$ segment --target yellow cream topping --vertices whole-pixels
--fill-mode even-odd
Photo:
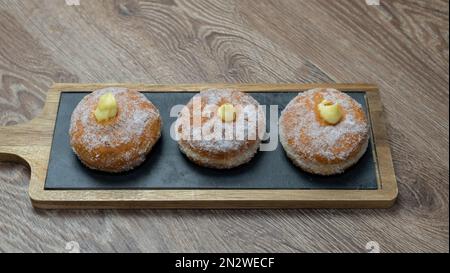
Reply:
[[[107,120],[112,118],[116,116],[118,108],[116,100],[113,94],[109,92],[104,94],[99,98],[99,102],[95,111],[95,116],[97,121],[99,122]]]
[[[236,118],[236,111],[233,105],[228,103],[225,103],[218,108],[218,115],[224,123],[225,122],[233,122]]]
[[[338,103],[333,103],[327,100],[323,100],[318,106],[320,117],[328,123],[333,125],[338,124],[342,117],[342,115],[341,109]]]

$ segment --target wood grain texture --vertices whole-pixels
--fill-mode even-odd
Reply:
[[[0,162],[0,251],[63,251],[67,241],[78,241],[82,251],[331,251],[365,251],[367,241],[378,241],[382,251],[448,252],[449,178],[448,133],[449,73],[448,69],[449,5],[446,0],[381,0],[381,6],[367,6],[363,0],[330,1],[326,0],[198,1],[161,0],[149,1],[81,1],[81,6],[69,7],[61,0],[38,0],[16,1],[0,0],[0,125],[11,125],[29,120],[41,111],[47,90],[55,82],[140,82],[165,84],[209,82],[243,83],[330,82],[373,82],[379,85],[399,188],[399,200],[393,208],[386,210],[350,210],[178,211],[48,211],[33,210],[27,196],[29,172],[22,164]]]

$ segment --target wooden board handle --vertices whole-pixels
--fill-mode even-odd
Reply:
[[[0,161],[26,162],[31,155],[36,152],[36,148],[42,145],[42,143],[48,141],[48,138],[52,138],[47,134],[43,134],[43,129],[38,125],[44,121],[40,118],[36,118],[32,120],[21,124],[6,126],[0,126]]]
[[[4,126],[0,126],[0,161],[17,162],[22,162],[26,161],[22,152],[25,145],[24,141],[25,141],[23,124],[17,124],[19,125]]]

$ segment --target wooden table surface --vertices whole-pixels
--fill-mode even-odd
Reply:
[[[381,252],[449,252],[449,87],[449,3],[445,0],[381,0],[379,6],[366,4],[375,0],[330,1],[326,0],[276,0],[268,1],[234,0],[188,1],[174,0],[128,1],[124,0],[82,1],[79,6],[69,6],[62,0],[0,0],[0,125],[11,125],[32,119],[42,109],[48,88],[55,82],[89,82],[208,83],[368,82],[379,84],[399,188],[399,200],[393,208],[384,210],[224,210],[46,211],[33,209],[27,195],[29,169],[19,164],[0,162],[0,252],[45,251],[65,252],[71,241],[78,243],[80,251],[158,251],[257,252],[275,251],[286,252],[366,252],[366,244],[379,244]]]

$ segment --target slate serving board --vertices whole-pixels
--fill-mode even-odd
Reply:
[[[170,109],[175,105],[187,103],[196,92],[144,92],[145,96],[149,99],[159,108],[163,121],[162,137],[153,149],[143,164],[134,170],[118,174],[110,174],[91,170],[82,165],[71,149],[68,134],[71,114],[78,103],[88,92],[62,92],[58,108],[45,184],[45,190],[52,190],[89,189],[93,190],[122,189],[347,189],[377,190],[378,189],[375,157],[371,142],[366,153],[358,163],[343,174],[326,177],[308,174],[295,167],[286,156],[279,141],[276,151],[260,152],[247,164],[231,170],[217,170],[200,167],[192,163],[180,152],[177,144],[170,136],[170,127],[177,117],[170,117]],[[291,92],[254,92],[250,93],[261,105],[278,105],[279,114],[297,93]],[[348,94],[360,103],[367,112],[366,92],[349,92]],[[271,117],[268,112],[267,119]]]

